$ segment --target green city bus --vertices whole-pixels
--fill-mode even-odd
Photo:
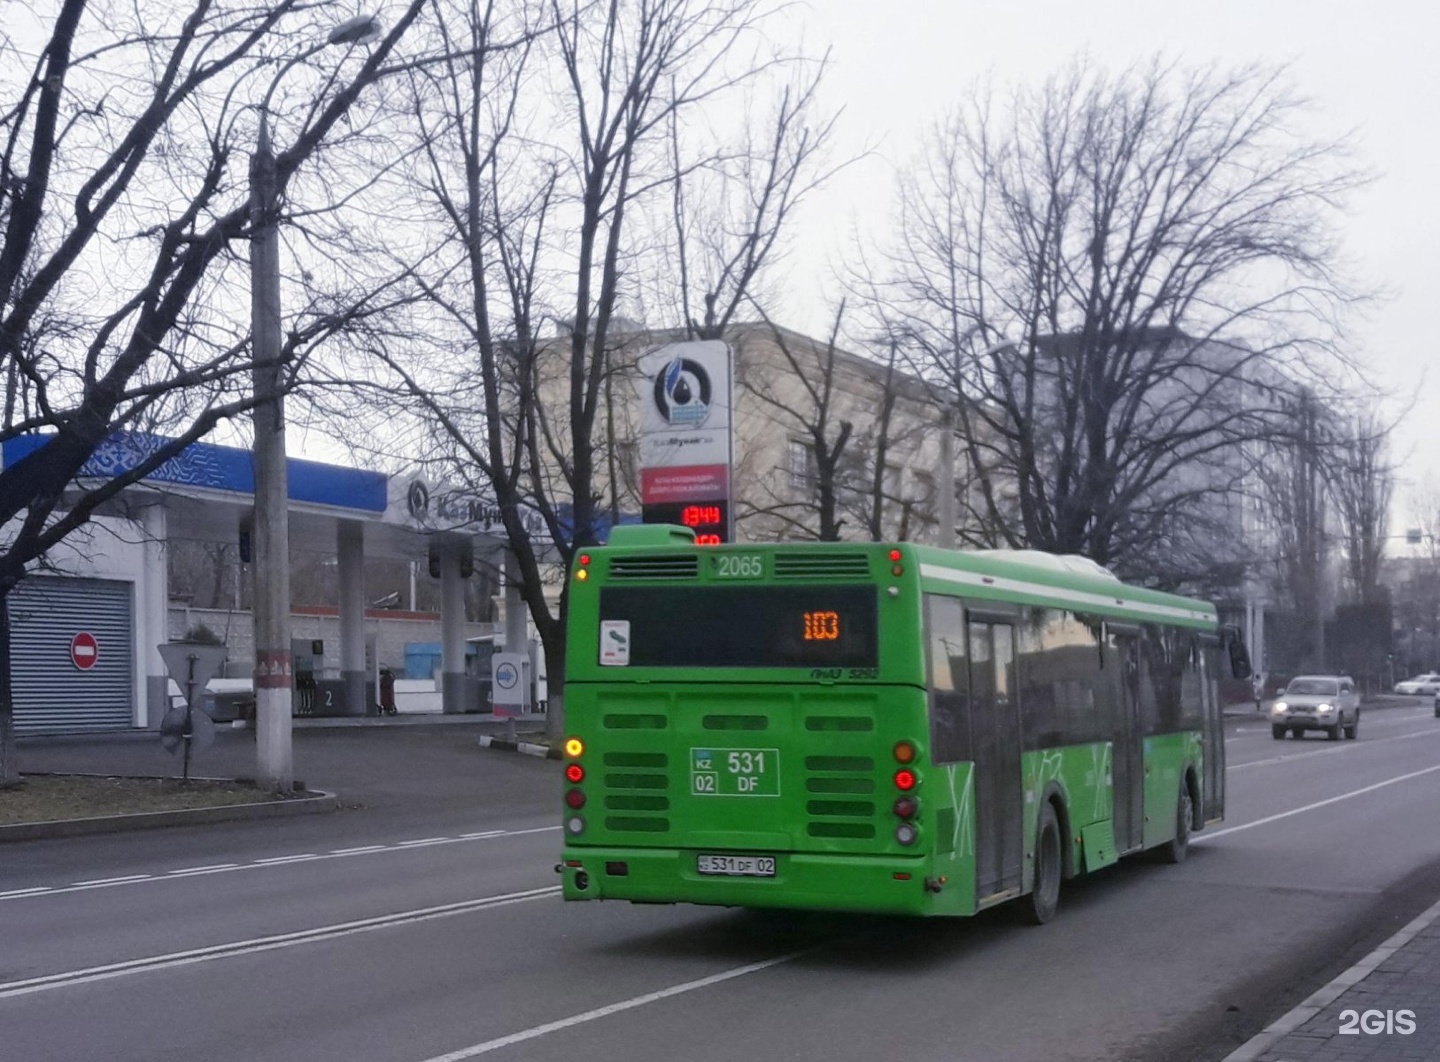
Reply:
[[[570,573],[566,685],[563,888],[565,898],[966,916],[1011,899],[1036,924],[1054,916],[1063,879],[1099,869],[1130,853],[1153,850],[1172,863],[1184,858],[1191,833],[1224,815],[1224,752],[1218,682],[1222,662],[1239,678],[1249,673],[1244,648],[1208,603],[1127,585],[1091,561],[1024,550],[952,551],[906,543],[792,543],[699,547],[686,527],[616,526],[607,545],[579,553]]]

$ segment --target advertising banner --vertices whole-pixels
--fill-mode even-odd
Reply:
[[[674,343],[646,352],[639,360],[640,439],[639,444],[642,504],[646,522],[681,522],[695,529],[701,544],[716,544],[733,539],[729,518],[732,457],[732,392],[730,347],[719,340]]]

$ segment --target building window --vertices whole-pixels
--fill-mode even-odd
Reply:
[[[790,440],[787,452],[787,471],[791,487],[798,490],[808,489],[812,485],[815,475],[812,447],[798,440]]]

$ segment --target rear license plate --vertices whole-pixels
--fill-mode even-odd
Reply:
[[[709,875],[774,877],[776,873],[776,862],[774,857],[700,854],[698,858],[697,868],[699,873]]]

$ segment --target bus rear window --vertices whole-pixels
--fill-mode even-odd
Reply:
[[[877,667],[876,588],[867,586],[703,587],[604,587],[599,597],[602,627],[629,629],[624,664],[645,667],[831,667]]]

